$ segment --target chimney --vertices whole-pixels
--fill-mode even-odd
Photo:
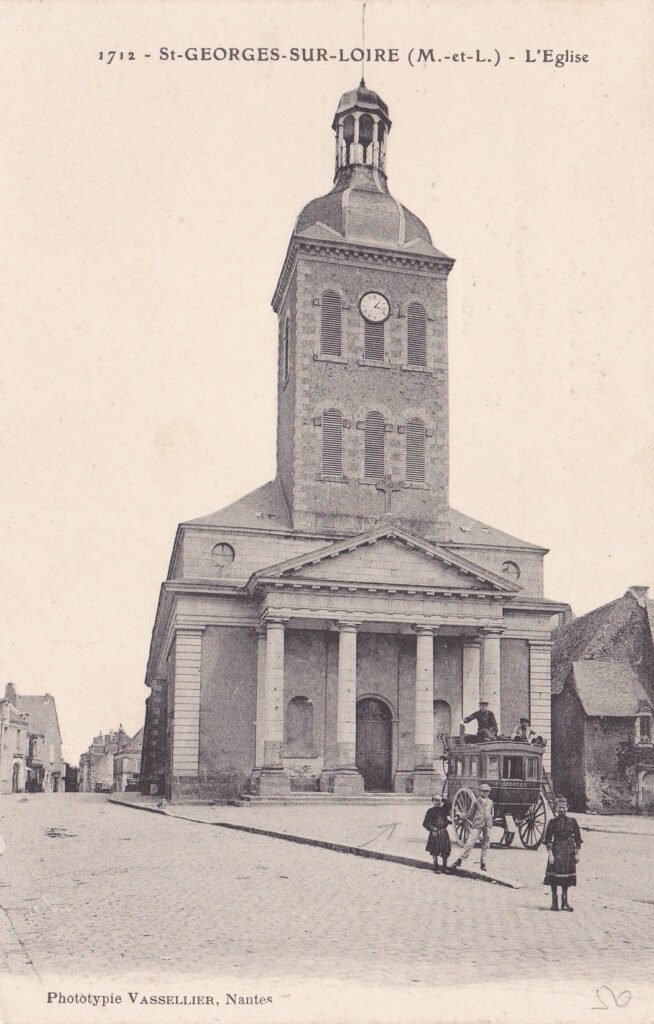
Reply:
[[[640,607],[645,607],[645,601],[647,597],[649,588],[648,586],[631,586],[626,593],[631,596],[636,600]]]
[[[17,696],[15,688],[13,683],[9,682],[6,686],[5,693],[5,699],[7,700],[15,706],[16,704]]]

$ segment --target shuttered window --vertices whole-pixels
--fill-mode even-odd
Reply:
[[[419,419],[413,419],[407,422],[405,435],[406,443],[406,481],[416,483],[425,483],[425,439],[426,435],[424,422]]]
[[[384,347],[384,323],[378,323],[376,324],[365,321],[365,358],[373,360],[383,360],[385,354]]]
[[[427,321],[425,308],[421,303],[413,302],[408,306],[407,317],[407,360],[409,365],[420,366],[426,366],[426,327]]]
[[[337,410],[327,410],[322,417],[322,475],[341,476],[343,472],[342,457],[343,423],[341,413]]]
[[[335,291],[326,291],[321,298],[321,308],[322,312],[321,323],[321,354],[326,355],[341,356],[341,298]]]
[[[384,455],[385,435],[384,417],[379,412],[371,412],[366,417],[364,426],[365,434],[364,476],[369,479],[383,479],[385,474],[385,459]]]

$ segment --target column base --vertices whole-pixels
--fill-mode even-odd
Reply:
[[[444,781],[432,768],[416,768],[413,773],[413,794],[419,796],[425,796],[430,798],[436,792],[440,793]]]
[[[283,768],[264,767],[259,770],[258,779],[258,792],[260,796],[282,796],[290,794],[290,778]]]
[[[356,768],[337,768],[321,773],[319,787],[321,792],[327,792],[342,796],[358,796],[364,794],[364,785],[362,777]]]
[[[393,791],[397,793],[413,793],[413,769],[398,769],[395,774],[393,781]]]

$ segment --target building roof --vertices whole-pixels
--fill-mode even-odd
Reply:
[[[116,755],[130,755],[137,756],[141,754],[143,739],[144,726],[130,739],[128,737],[116,751]]]
[[[53,726],[57,735],[61,738],[54,697],[48,694],[43,695],[16,695],[17,709],[28,714],[30,731],[46,735],[49,726]]]
[[[292,529],[291,518],[278,479],[274,479],[233,503],[211,514],[187,521],[181,525],[216,526],[288,531]],[[438,543],[480,547],[486,546],[517,547],[545,552],[547,550],[515,537],[449,507],[444,514],[443,525],[436,539]]]
[[[560,693],[570,672],[573,663],[585,660],[601,660],[643,665],[645,644],[652,645],[652,638],[647,623],[644,605],[630,589],[623,597],[593,610],[556,629],[553,634],[552,665],[552,693]]]
[[[290,515],[284,499],[279,480],[275,479],[256,489],[235,502],[211,514],[191,520],[182,525],[195,525],[245,527],[249,528],[290,530],[292,526]]]
[[[641,684],[636,671],[629,663],[603,660],[584,660],[574,662],[572,667],[574,686],[586,714],[591,717],[634,717],[641,709],[644,701],[651,710],[645,690]]]

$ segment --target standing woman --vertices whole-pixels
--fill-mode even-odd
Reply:
[[[550,819],[547,826],[544,843],[548,851],[548,864],[543,884],[551,886],[552,900],[551,911],[559,911],[557,887],[561,887],[561,910],[570,912],[574,910],[568,903],[567,894],[569,886],[576,886],[576,867],[579,851],[582,841],[578,824],[574,818],[567,817],[567,798],[557,796],[555,805],[556,809],[556,817]]]
[[[451,821],[450,815],[451,805],[450,801],[437,795],[432,797],[433,807],[429,808],[424,818],[423,825],[429,832],[426,850],[432,855],[435,873],[439,871],[438,858],[442,857],[443,865],[442,870],[447,872],[447,862],[451,852],[451,843],[448,831],[448,825]]]

